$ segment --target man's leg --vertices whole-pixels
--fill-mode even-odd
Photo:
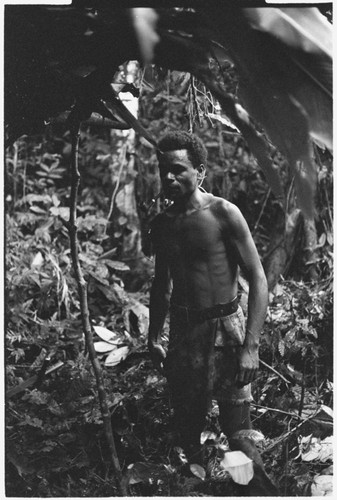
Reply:
[[[228,437],[232,436],[236,431],[247,429],[252,429],[250,414],[250,404],[248,401],[236,402],[229,401],[223,402],[219,401],[219,421],[222,431]]]
[[[206,322],[194,325],[186,325],[178,323],[173,316],[171,320],[170,345],[164,365],[165,372],[171,392],[171,401],[174,412],[174,427],[179,437],[178,444],[184,448],[185,452],[189,455],[189,450],[193,451],[200,448],[200,435],[205,426],[207,411],[207,381],[208,369],[207,342],[209,345],[209,332],[211,325]],[[173,344],[176,337],[180,340],[176,345]]]
[[[188,396],[186,393],[184,398],[177,398],[173,393],[172,402],[174,413],[174,428],[178,433],[180,445],[188,455],[195,453],[200,447],[200,435],[204,428],[207,414],[207,402],[206,398],[202,398],[200,394],[189,393]]]
[[[250,415],[250,403],[247,401],[234,402],[230,401],[225,402],[219,402],[219,420],[221,428],[227,437],[229,442],[229,446],[232,451],[239,450],[243,452],[253,461],[254,473],[254,477],[247,486],[240,487],[241,494],[244,496],[276,496],[279,494],[278,490],[270,480],[265,471],[263,462],[260,454],[253,440],[245,436],[240,435],[240,431],[248,430],[252,429],[252,425]]]

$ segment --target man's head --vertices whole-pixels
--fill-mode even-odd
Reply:
[[[162,137],[158,143],[158,157],[160,174],[164,192],[167,197],[173,200],[190,196],[198,188],[198,181],[204,172],[207,159],[207,151],[200,139],[196,136],[187,132],[179,131],[175,132],[169,132]]]
[[[158,159],[160,163],[160,154],[162,153],[175,150],[187,150],[189,158],[194,168],[198,169],[200,165],[206,166],[207,158],[207,151],[200,138],[193,134],[191,134],[185,131],[172,131],[165,134],[158,142]]]

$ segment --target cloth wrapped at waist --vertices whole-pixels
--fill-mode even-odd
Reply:
[[[174,303],[171,303],[170,310],[179,320],[187,323],[194,324],[201,323],[207,320],[228,316],[234,313],[238,310],[238,300],[236,296],[232,301],[225,303],[219,303],[214,306],[200,310],[178,305]]]
[[[164,365],[165,370],[171,389],[179,400],[179,405],[188,404],[189,398],[194,394],[198,397],[203,394],[208,400],[229,401],[236,404],[242,404],[251,400],[250,385],[238,387],[236,383],[236,378],[238,371],[238,353],[245,340],[245,320],[243,312],[237,298],[229,302],[201,310],[196,310],[172,304],[170,318],[170,336],[168,350]]]

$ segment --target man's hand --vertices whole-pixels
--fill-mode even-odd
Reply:
[[[163,373],[163,362],[166,357],[166,353],[164,349],[160,343],[151,341],[149,339],[148,346],[150,352],[151,358],[155,367],[162,373]]]
[[[244,346],[240,349],[238,363],[239,367],[238,374],[236,380],[238,386],[243,387],[251,382],[256,379],[258,372],[259,364],[259,360],[258,347],[248,347]]]

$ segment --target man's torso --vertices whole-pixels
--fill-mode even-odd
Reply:
[[[155,239],[162,258],[167,261],[173,283],[171,302],[200,310],[217,304],[231,301],[237,294],[237,257],[232,241],[219,207],[224,201],[211,195],[205,195],[205,202],[203,207],[186,214],[177,214],[169,210],[158,216],[155,226]]]

